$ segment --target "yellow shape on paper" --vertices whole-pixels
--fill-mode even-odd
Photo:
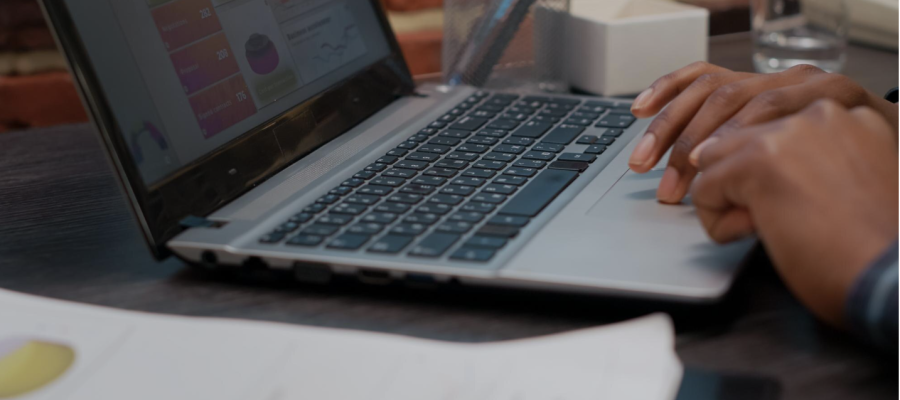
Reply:
[[[22,344],[0,358],[0,399],[13,398],[44,387],[59,378],[72,364],[75,358],[75,353],[69,346],[37,340],[24,340]]]

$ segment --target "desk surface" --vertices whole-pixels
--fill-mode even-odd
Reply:
[[[643,314],[659,306],[615,300],[556,295],[464,289],[421,290],[376,288],[350,284],[323,287],[288,284],[241,283],[196,273],[174,258],[158,264],[150,257],[89,125],[0,134],[0,287],[55,298],[136,310],[186,315],[232,317],[384,332],[459,342],[483,342],[536,336],[594,326]],[[718,306],[698,308],[664,307],[674,315],[678,331],[677,352],[687,366],[773,376],[782,382],[785,399],[898,398],[897,373],[893,358],[884,363],[850,338],[819,323],[797,303],[759,253],[727,300]],[[897,85],[898,55],[862,48],[852,48],[847,73],[878,93]],[[736,69],[750,70],[749,41],[741,36],[714,39],[710,48],[711,61]]]

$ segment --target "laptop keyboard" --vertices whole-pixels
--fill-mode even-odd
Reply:
[[[584,101],[580,99],[478,92],[365,168],[347,179],[259,240],[263,244],[399,255],[436,259],[447,256],[456,261],[487,262],[568,186],[636,120],[629,112],[630,103],[607,101]],[[572,142],[588,146],[582,153],[562,152]],[[588,126],[606,128],[600,136],[582,135]],[[464,243],[448,255],[449,250],[459,242]]]

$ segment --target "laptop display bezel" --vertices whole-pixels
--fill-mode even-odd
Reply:
[[[281,114],[259,125],[219,148],[184,166],[175,173],[151,185],[145,184],[116,121],[110,105],[101,88],[99,79],[63,0],[40,0],[59,46],[63,49],[83,102],[96,127],[118,178],[154,256],[160,259],[170,254],[164,243],[186,228],[182,223],[185,218],[206,216],[327,142],[339,136],[400,97],[414,93],[415,84],[379,0],[369,0],[389,48],[389,54],[361,71],[337,83]]]

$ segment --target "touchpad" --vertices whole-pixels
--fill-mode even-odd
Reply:
[[[664,172],[664,164],[642,175],[629,170],[588,210],[587,214],[592,217],[600,217],[609,223],[613,221],[622,222],[632,225],[636,223],[645,222],[655,224],[689,224],[694,225],[698,224],[689,196],[684,199],[680,204],[671,205],[658,202],[656,195],[657,188]]]

